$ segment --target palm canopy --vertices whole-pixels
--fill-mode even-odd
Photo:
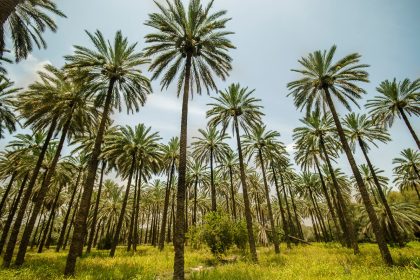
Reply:
[[[133,160],[136,162],[142,162],[146,165],[151,164],[151,162],[160,162],[161,155],[159,141],[161,138],[157,132],[151,132],[151,127],[147,127],[143,124],[139,124],[133,129],[131,126],[119,127],[119,130],[112,134],[107,135],[105,139],[106,145],[103,152],[104,156],[110,159],[110,161],[115,163],[121,173],[127,176]]]
[[[351,145],[354,150],[357,144],[360,140],[364,148],[369,149],[369,143],[374,145],[377,147],[375,141],[379,141],[385,143],[391,140],[388,132],[379,126],[371,119],[365,114],[359,115],[361,114],[349,113],[344,119],[344,123],[345,131]]]
[[[5,31],[7,27],[10,31],[11,39],[15,55],[16,61],[26,58],[32,51],[35,44],[39,48],[46,48],[47,45],[41,34],[48,29],[54,32],[58,29],[54,19],[55,16],[66,17],[64,13],[58,9],[56,3],[51,0],[27,0],[25,1],[13,1],[18,3],[11,12],[0,24],[0,57],[5,49]]]
[[[153,13],[149,15],[149,20],[144,24],[157,30],[157,33],[148,34],[145,38],[149,46],[145,48],[145,54],[149,57],[154,57],[149,69],[153,74],[152,79],[157,79],[162,73],[161,88],[167,88],[176,77],[180,69],[177,86],[179,94],[185,82],[185,70],[188,62],[191,63],[191,78],[189,82],[192,90],[194,83],[196,92],[201,94],[203,86],[208,92],[216,87],[213,77],[215,75],[225,80],[231,68],[231,58],[227,53],[229,49],[235,48],[227,37],[233,32],[223,31],[230,18],[223,18],[227,11],[221,11],[214,13],[209,12],[214,4],[212,0],[204,8],[200,0],[191,0],[187,9],[183,5],[181,0],[176,0],[172,3],[166,0],[166,6],[155,1],[161,13]]]
[[[301,108],[306,108],[307,114],[314,108],[318,110],[322,109],[326,112],[325,101],[326,103],[325,91],[329,90],[344,107],[351,111],[349,100],[357,106],[356,99],[360,99],[362,95],[366,93],[364,89],[356,85],[354,82],[368,82],[368,73],[364,70],[368,65],[359,63],[361,55],[357,53],[348,55],[334,63],[332,61],[337,47],[334,44],[328,52],[325,49],[323,52],[319,50],[309,54],[309,55],[298,60],[303,68],[298,70],[294,69],[292,71],[297,72],[303,75],[301,79],[288,83],[288,88],[292,91],[288,94],[293,96],[296,107]]]
[[[258,104],[261,100],[254,97],[253,95],[255,90],[250,90],[246,87],[241,87],[240,84],[231,84],[226,90],[220,91],[218,97],[212,97],[215,103],[207,104],[213,108],[207,111],[207,118],[209,118],[209,126],[216,126],[220,124],[222,125],[222,132],[224,132],[231,123],[234,132],[234,119],[237,118],[239,126],[247,132],[251,128],[256,127],[262,123],[261,118],[264,114],[261,112],[262,106]]]
[[[370,112],[375,120],[379,121],[386,126],[391,127],[396,116],[401,117],[402,111],[409,115],[420,116],[420,79],[417,79],[411,82],[409,79],[405,79],[397,83],[395,77],[392,81],[386,80],[382,82],[376,89],[381,95],[375,97],[367,102],[366,108],[370,109]]]
[[[19,94],[18,108],[20,109],[21,117],[25,118],[25,126],[32,126],[34,130],[45,129],[50,123],[52,118],[57,117],[58,121],[57,129],[60,130],[68,120],[70,124],[69,136],[73,136],[76,133],[83,132],[87,129],[90,131],[94,124],[99,113],[90,96],[95,88],[90,85],[81,81],[75,81],[69,72],[68,73],[51,65],[47,64],[42,71],[38,71],[39,80],[31,84],[27,90]]]
[[[6,79],[2,79],[0,75],[0,139],[4,138],[6,129],[10,134],[16,130],[16,126],[17,118],[14,113],[16,100],[14,95],[19,91],[19,88],[13,87],[14,83]]]
[[[396,177],[394,181],[402,189],[406,188],[406,186],[414,187],[415,188],[420,187],[420,176],[419,172],[420,168],[420,152],[416,151],[412,149],[405,149],[400,153],[402,157],[396,158],[393,160],[393,164],[396,165],[394,169],[394,173]]]
[[[129,44],[127,38],[122,35],[121,30],[116,33],[113,44],[105,39],[99,29],[93,34],[86,31],[94,46],[94,50],[81,46],[74,46],[75,50],[74,55],[66,56],[67,64],[65,68],[81,72],[83,76],[78,79],[87,79],[88,82],[97,86],[97,92],[96,104],[103,105],[107,92],[112,91],[112,107],[122,110],[121,98],[125,101],[127,112],[138,111],[140,106],[144,105],[147,95],[152,92],[150,81],[144,76],[139,68],[142,65],[148,63],[148,60],[144,58],[142,53],[135,50],[137,43]]]
[[[221,162],[229,152],[230,149],[228,144],[224,141],[229,138],[229,136],[220,132],[214,127],[208,127],[206,130],[200,129],[198,131],[200,134],[200,136],[192,138],[196,140],[192,143],[193,153],[193,157],[197,160],[208,162],[210,159],[211,152],[213,157],[216,161]]]
[[[167,167],[168,169],[172,167],[171,166],[173,163],[175,168],[178,164],[179,160],[179,154],[180,146],[179,137],[172,137],[168,143],[169,144],[163,145],[161,146],[162,158],[162,162],[163,166]]]

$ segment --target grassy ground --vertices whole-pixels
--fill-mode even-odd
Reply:
[[[240,252],[232,251],[225,257],[227,261],[217,261],[205,248],[193,251],[189,249],[186,253],[186,268],[187,278],[192,279],[265,279],[269,280],[282,279],[396,279],[420,279],[420,243],[409,243],[405,249],[392,249],[392,254],[397,265],[393,267],[387,267],[382,265],[376,244],[361,244],[361,256],[354,256],[351,250],[345,249],[336,244],[317,244],[294,247],[289,252],[282,243],[282,253],[276,256],[271,248],[259,248],[259,264],[253,264],[241,257]],[[155,248],[148,246],[140,247],[135,254],[125,252],[124,248],[120,248],[115,258],[108,258],[108,251],[95,251],[90,256],[82,258],[78,263],[76,279],[171,279],[173,256],[173,248],[167,248],[164,252],[160,252]],[[26,264],[20,269],[0,269],[0,279],[28,279],[32,280],[63,279],[62,274],[65,262],[66,252],[58,253],[52,250],[39,254],[32,252],[28,253]]]

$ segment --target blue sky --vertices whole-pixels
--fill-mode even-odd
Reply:
[[[352,52],[359,52],[362,56],[362,62],[369,64],[370,83],[363,86],[369,94],[358,103],[363,106],[367,100],[377,94],[375,88],[382,80],[395,78],[400,79],[407,78],[414,79],[420,77],[420,18],[417,13],[420,9],[420,2],[416,0],[393,1],[389,0],[355,0],[351,1],[321,0],[215,0],[215,10],[225,9],[232,18],[226,28],[236,33],[230,37],[237,49],[230,52],[233,59],[233,69],[227,81],[218,81],[218,88],[223,89],[235,81],[256,90],[256,95],[261,99],[265,114],[264,121],[268,128],[281,132],[281,140],[287,145],[289,152],[293,151],[292,132],[304,115],[295,109],[292,98],[287,96],[287,83],[299,77],[289,69],[298,67],[297,59],[317,49],[329,49],[334,43],[338,47],[336,58],[341,57]],[[93,31],[100,29],[107,38],[112,39],[117,30],[121,30],[130,42],[138,42],[138,49],[144,48],[144,35],[152,30],[143,25],[149,13],[157,10],[152,0],[57,0],[58,7],[67,15],[67,19],[57,18],[59,29],[57,33],[46,33],[45,38],[49,47],[45,50],[35,51],[27,60],[9,67],[10,77],[20,86],[24,87],[37,78],[35,72],[41,69],[45,63],[51,63],[56,66],[63,66],[63,55],[71,54],[73,45],[91,46],[84,30]],[[124,113],[114,115],[115,123],[133,125],[142,122],[160,132],[164,141],[179,134],[181,104],[173,87],[161,92],[158,80],[152,83],[154,92],[140,112],[129,116]],[[403,148],[415,148],[415,144],[402,120],[397,120],[391,130],[392,142],[374,147],[370,153],[374,164],[385,171],[386,176],[392,176],[392,159],[396,157]],[[205,113],[210,96],[195,96],[190,104],[189,127],[189,137],[197,135],[197,129],[206,126]],[[415,130],[420,134],[420,118],[409,118]],[[339,164],[348,175],[350,170],[345,159],[340,159]],[[0,140],[0,146],[4,146],[10,137]],[[364,161],[358,151],[356,157],[360,163]],[[342,115],[347,112],[339,106],[339,111]],[[145,74],[150,77],[146,70]]]

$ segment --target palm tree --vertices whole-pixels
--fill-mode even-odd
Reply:
[[[250,157],[255,156],[256,161],[259,165],[261,169],[262,173],[269,218],[271,227],[272,237],[276,254],[280,253],[279,243],[275,225],[270,196],[270,190],[267,181],[266,168],[266,164],[265,160],[268,156],[267,155],[268,153],[271,158],[273,153],[281,153],[282,149],[277,149],[281,146],[277,139],[280,135],[279,133],[271,130],[266,131],[266,126],[255,126],[250,133],[245,135],[243,140],[244,150],[244,154]]]
[[[162,146],[163,160],[163,165],[169,168],[166,170],[168,175],[167,183],[165,191],[165,195],[164,206],[162,215],[162,219],[160,235],[159,240],[159,249],[162,251],[164,247],[165,235],[166,226],[168,210],[169,206],[169,201],[171,190],[173,178],[176,166],[177,166],[179,158],[179,137],[174,137],[170,139],[168,144]]]
[[[233,135],[236,135],[238,155],[239,159],[241,179],[243,190],[243,195],[249,242],[252,260],[256,262],[257,260],[257,256],[252,224],[252,217],[245,173],[245,168],[239,131],[240,126],[245,132],[260,125],[261,125],[261,116],[264,114],[259,110],[263,107],[257,103],[261,100],[252,96],[255,90],[248,90],[248,88],[243,88],[238,84],[232,84],[224,91],[220,91],[220,96],[211,98],[215,101],[215,103],[207,104],[212,107],[207,112],[207,118],[209,118],[209,125],[214,126],[221,125],[223,134],[229,125],[231,125]]]
[[[403,118],[404,121],[416,143],[418,148],[420,149],[420,141],[408,119],[407,115],[420,116],[420,79],[416,79],[412,83],[409,79],[405,79],[397,83],[395,77],[393,81],[385,80],[377,87],[377,91],[382,94],[370,100],[366,103],[366,108],[369,108],[373,118],[381,123],[386,127],[391,127],[396,116]]]
[[[317,111],[322,107],[324,111],[329,110],[333,117],[341,144],[349,162],[354,175],[365,206],[372,224],[375,231],[375,235],[382,257],[387,265],[392,265],[393,261],[385,240],[384,233],[380,226],[375,212],[367,191],[348,143],[332,98],[333,95],[347,110],[351,109],[348,99],[357,105],[356,99],[358,99],[366,92],[354,82],[368,82],[368,73],[363,70],[369,65],[359,63],[361,56],[357,53],[350,54],[339,60],[333,64],[332,61],[337,46],[333,46],[328,52],[315,51],[306,57],[302,57],[298,62],[303,66],[303,70],[292,70],[303,75],[301,79],[289,83],[288,87],[292,92],[288,95],[293,95],[296,107],[301,108],[305,107],[308,113],[314,106]]]
[[[187,140],[188,104],[190,92],[195,88],[196,92],[200,94],[204,86],[208,92],[217,88],[213,76],[215,75],[225,80],[231,68],[231,59],[227,53],[233,46],[226,36],[232,33],[224,30],[226,23],[231,19],[223,18],[227,11],[220,11],[211,15],[212,1],[204,8],[200,0],[191,0],[186,9],[181,0],[174,0],[173,4],[167,0],[166,7],[159,3],[155,2],[161,12],[149,14],[149,20],[144,23],[159,32],[146,35],[146,43],[150,44],[146,49],[146,55],[155,57],[149,69],[153,74],[152,79],[156,79],[165,71],[161,82],[162,88],[167,88],[178,75],[177,88],[178,96],[183,88],[180,142],[180,154],[177,199],[176,224],[177,231],[174,240],[175,251],[174,274],[174,279],[184,279],[184,229],[184,207],[186,183],[186,170],[187,158],[186,154]]]
[[[66,17],[63,12],[60,11],[52,0],[2,0],[2,7],[0,10],[0,58],[5,50],[5,30],[9,28],[16,59],[18,61],[23,58],[26,58],[30,52],[32,52],[34,43],[39,48],[46,48],[46,43],[41,34],[48,29],[54,32],[57,30],[57,26],[53,18],[49,14],[55,16]]]
[[[383,204],[390,221],[390,228],[392,234],[401,247],[404,245],[398,231],[397,225],[394,218],[376,173],[367,153],[369,148],[368,143],[370,143],[376,146],[375,140],[385,143],[391,140],[387,131],[375,124],[373,120],[369,119],[365,114],[361,115],[350,113],[344,119],[345,131],[350,142],[350,145],[353,145],[354,150],[357,142],[364,156],[381,200]]]
[[[197,202],[198,196],[198,186],[201,185],[201,189],[204,189],[208,184],[208,176],[209,174],[207,169],[200,160],[189,158],[188,165],[187,164],[188,170],[188,181],[193,185],[194,189],[194,197],[193,208],[192,223],[195,227],[197,220],[197,206],[198,200]]]
[[[14,83],[0,77],[0,139],[4,138],[4,131],[7,130],[10,134],[16,130],[16,125],[17,119],[14,112],[15,108],[15,99],[13,95],[21,89],[13,87]]]
[[[400,189],[413,188],[416,192],[420,201],[420,194],[418,188],[420,185],[420,175],[419,171],[420,167],[420,152],[414,150],[409,148],[410,149],[405,149],[399,154],[403,157],[393,159],[393,164],[398,165],[394,168],[394,172],[396,175],[394,182],[399,185]]]
[[[42,80],[31,85],[29,90],[20,95],[20,104],[22,115],[27,118],[26,125],[30,124],[36,127],[41,127],[48,123],[53,115],[57,115],[57,129],[61,134],[55,153],[54,157],[48,168],[48,172],[38,192],[32,212],[31,216],[27,224],[23,233],[15,263],[18,266],[23,264],[26,251],[36,220],[40,211],[51,180],[53,178],[65,141],[76,133],[84,131],[92,126],[98,113],[92,101],[87,98],[91,90],[90,86],[86,84],[74,81],[64,72],[50,65],[47,65],[44,72],[39,73]]]
[[[104,154],[111,162],[115,163],[120,173],[126,178],[128,178],[127,185],[119,218],[116,228],[110,253],[110,256],[113,257],[118,243],[124,218],[131,185],[132,178],[138,163],[145,165],[153,158],[157,160],[160,158],[160,154],[158,141],[161,139],[157,132],[151,133],[151,127],[147,127],[143,124],[139,124],[134,129],[129,126],[121,127],[119,131],[113,135],[109,135],[109,139],[106,139],[107,145]]]
[[[94,45],[94,51],[82,46],[75,46],[75,53],[71,56],[65,56],[68,63],[67,68],[81,71],[90,82],[97,85],[101,90],[96,91],[97,95],[97,104],[101,104],[103,108],[94,145],[88,167],[87,174],[81,199],[75,222],[74,231],[70,248],[68,255],[64,275],[73,275],[75,270],[76,259],[83,244],[83,240],[86,233],[86,222],[89,210],[92,193],[101,150],[101,146],[107,122],[113,107],[121,108],[121,98],[123,98],[128,112],[139,109],[145,102],[147,94],[151,93],[151,89],[149,80],[143,76],[138,67],[148,61],[143,58],[141,53],[135,51],[136,44],[129,44],[127,38],[124,38],[120,31],[117,32],[113,43],[105,40],[100,30],[93,34],[86,32]]]
[[[227,170],[221,173],[223,174],[227,172],[229,176],[230,188],[230,194],[232,206],[232,212],[234,220],[236,221],[237,217],[237,210],[235,197],[236,191],[237,193],[236,184],[233,182],[237,180],[234,177],[234,171],[236,174],[236,172],[238,165],[238,159],[237,155],[233,152],[231,148],[229,146],[229,151],[223,158],[220,167],[223,171],[223,169],[227,169]]]
[[[293,138],[296,142],[297,151],[296,156],[296,161],[306,170],[310,167],[315,167],[316,171],[320,177],[321,186],[336,228],[337,232],[340,232],[335,217],[335,212],[329,196],[328,190],[325,183],[324,177],[321,171],[319,159],[323,159],[326,163],[328,168],[328,172],[331,176],[334,189],[337,194],[338,204],[342,207],[337,207],[337,203],[334,203],[339,221],[343,232],[343,236],[348,246],[352,246],[356,255],[359,251],[356,236],[353,224],[350,217],[350,213],[339,185],[337,181],[331,161],[334,158],[338,156],[337,153],[339,147],[339,143],[336,139],[336,133],[331,114],[325,114],[321,116],[319,111],[315,111],[305,117],[301,122],[305,125],[294,129]]]
[[[213,163],[214,161],[221,162],[224,157],[226,156],[229,151],[229,145],[224,142],[228,137],[227,135],[223,134],[214,127],[209,127],[205,130],[201,129],[198,130],[201,135],[198,137],[192,137],[197,140],[191,144],[193,151],[193,157],[197,160],[210,163],[210,181],[211,193],[212,211],[216,211],[216,191],[214,183],[214,170]]]

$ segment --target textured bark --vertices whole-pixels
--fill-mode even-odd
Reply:
[[[328,106],[332,114],[343,149],[346,155],[352,170],[355,178],[364,204],[370,220],[376,239],[379,248],[383,259],[387,265],[392,265],[393,263],[392,257],[386,243],[383,230],[380,225],[374,209],[369,197],[367,190],[354,158],[352,154],[346,138],[338,115],[335,109],[335,107],[330,95],[328,88],[324,88],[325,95]]]
[[[72,105],[70,114],[63,127],[60,139],[56,149],[54,157],[49,167],[48,172],[46,177],[43,181],[40,189],[37,194],[36,199],[34,203],[34,208],[28,222],[26,226],[20,242],[19,249],[16,258],[15,265],[19,266],[23,264],[27,249],[34,226],[40,210],[41,210],[44,200],[50,185],[50,182],[55,172],[56,167],[60,158],[61,152],[63,148],[67,135],[69,129],[71,124],[72,116],[74,109],[74,105]]]
[[[66,263],[64,274],[67,275],[74,275],[77,256],[78,258],[80,249],[83,245],[85,230],[87,226],[86,222],[88,215],[91,199],[93,189],[97,170],[103,137],[105,132],[106,124],[111,107],[112,96],[115,80],[111,79],[110,81],[105,100],[104,107],[101,119],[90,160],[89,159],[88,170],[86,180],[81,198],[80,204],[74,224],[74,231]]]
[[[99,182],[98,191],[95,203],[93,216],[92,219],[91,230],[89,235],[86,253],[89,254],[91,250],[95,231],[97,221],[97,217],[101,195],[103,185],[103,181],[104,173],[106,166],[106,161],[102,159],[102,165],[100,178]]]
[[[136,152],[134,152],[132,156],[132,160],[126,189],[124,198],[116,229],[113,240],[112,247],[111,246],[110,256],[113,257],[115,253],[116,248],[118,244],[121,230],[123,223],[127,204],[131,185],[132,178],[135,170],[136,158]]]
[[[182,105],[181,127],[180,138],[180,147],[179,170],[177,193],[177,199],[175,219],[174,244],[175,255],[174,258],[174,272],[173,276],[174,280],[184,280],[184,250],[185,234],[184,230],[185,224],[185,217],[184,213],[185,209],[186,176],[187,152],[187,136],[188,114],[189,91],[192,53],[188,53],[186,59],[184,89]]]
[[[165,197],[164,204],[161,227],[159,243],[159,249],[161,252],[164,248],[165,238],[165,231],[166,227],[168,210],[169,206],[170,193],[172,182],[175,165],[175,159],[173,159],[171,163],[170,169],[168,173],[168,177],[167,184],[165,191]]]
[[[274,221],[274,218],[271,205],[270,194],[266,176],[266,172],[262,153],[261,149],[258,150],[258,155],[261,167],[262,172],[266,198],[267,204],[268,212],[270,223],[272,233],[272,237],[274,245],[275,253],[278,254],[280,253],[279,243],[278,241],[278,237]]]
[[[247,223],[248,239],[250,248],[251,258],[253,262],[258,262],[255,241],[254,237],[252,221],[252,217],[249,198],[247,185],[242,150],[239,131],[239,127],[237,117],[235,114],[234,119],[234,125],[236,137],[240,168],[240,174],[243,191],[243,195],[245,211],[246,225]]]
[[[55,130],[57,122],[57,117],[55,116],[52,120],[48,132],[37,161],[24,195],[14,224],[11,233],[3,259],[3,267],[9,267],[12,259],[13,253],[17,240],[26,210],[28,204],[40,170],[51,139]]]

